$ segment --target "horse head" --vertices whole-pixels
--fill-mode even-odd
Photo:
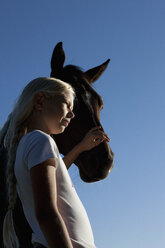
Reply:
[[[92,88],[92,84],[99,78],[106,68],[110,60],[109,59],[102,64],[85,72],[84,72],[79,68],[75,66],[71,65],[64,66],[65,58],[65,54],[62,45],[62,41],[55,46],[52,56],[51,61],[51,77],[58,78],[71,84],[74,89],[76,93],[76,99],[74,109],[75,118],[72,120],[70,124],[62,134],[57,135],[53,135],[58,147],[60,152],[64,155],[68,153],[74,146],[80,142],[88,131],[92,128],[96,126],[101,126],[101,129],[104,130],[101,124],[100,119],[100,112],[103,106],[103,101],[100,95]],[[113,153],[110,147],[107,142],[102,142],[100,145],[88,151],[81,153],[74,163],[78,166],[81,179],[86,182],[93,182],[101,180],[107,177],[113,166]]]

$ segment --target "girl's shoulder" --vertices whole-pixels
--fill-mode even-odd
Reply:
[[[35,129],[25,134],[22,138],[22,139],[26,139],[32,137],[47,137],[49,140],[49,138],[52,139],[52,137],[46,133],[38,129]]]
[[[20,141],[20,142],[17,149],[17,157],[21,157],[21,159],[26,163],[24,164],[28,164],[28,168],[30,169],[34,166],[50,158],[54,158],[59,159],[59,151],[55,142],[53,138],[49,135],[39,130],[33,130],[24,135]]]
[[[34,143],[32,142],[36,143],[44,141],[48,141],[54,146],[56,146],[56,144],[54,140],[51,136],[44,132],[40,130],[36,129],[34,130],[33,130],[27,133],[21,138],[20,143],[21,144],[22,142],[22,144],[31,142]]]

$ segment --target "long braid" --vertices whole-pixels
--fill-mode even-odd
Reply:
[[[3,236],[4,244],[6,248],[19,248],[19,242],[14,229],[13,216],[13,212],[17,197],[16,182],[16,178],[14,172],[14,164],[16,156],[16,152],[18,144],[23,135],[27,132],[25,127],[19,127],[21,126],[14,128],[14,131],[13,138],[11,138],[11,142],[9,150],[9,158],[7,166],[7,173],[8,193],[8,210],[4,220],[3,231]]]
[[[16,190],[16,180],[14,172],[14,164],[16,156],[16,152],[18,144],[23,135],[25,134],[24,129],[22,126],[21,129],[17,127],[15,130],[15,132],[12,140],[11,145],[9,152],[10,153],[8,167],[7,176],[9,177],[7,178],[8,184],[8,190],[9,204],[8,208],[11,209],[13,209],[14,204],[15,206],[16,195],[17,197]]]

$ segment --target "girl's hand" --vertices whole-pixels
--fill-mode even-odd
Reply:
[[[95,127],[91,129],[85,136],[82,141],[78,144],[79,148],[81,151],[81,152],[90,150],[91,149],[97,146],[104,141],[105,141],[109,142],[110,140],[107,134],[105,134],[105,132],[101,130],[101,127]]]
[[[109,142],[110,140],[108,136],[101,129],[101,127],[94,127],[87,133],[80,143],[77,144],[69,153],[64,156],[63,160],[67,168],[68,169],[71,165],[82,152],[87,151],[97,146],[102,142],[105,141]]]

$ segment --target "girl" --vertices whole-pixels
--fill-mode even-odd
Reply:
[[[50,134],[57,134],[62,133],[69,124],[72,118],[74,118],[73,107],[75,94],[71,86],[63,81],[52,78],[37,78],[29,83],[24,89],[15,106],[10,118],[10,125],[7,133],[5,142],[9,148],[8,167],[8,194],[9,202],[8,211],[4,219],[3,234],[4,246],[7,248],[19,248],[19,243],[14,229],[13,222],[12,211],[14,207],[17,195],[18,194],[22,204],[24,213],[27,220],[33,231],[32,238],[32,243],[35,248],[43,247],[48,248],[95,248],[91,227],[85,210],[73,187],[67,170],[81,152],[91,149],[105,140],[109,141],[108,136],[97,127],[91,129],[80,143],[62,159],[55,142]]]

